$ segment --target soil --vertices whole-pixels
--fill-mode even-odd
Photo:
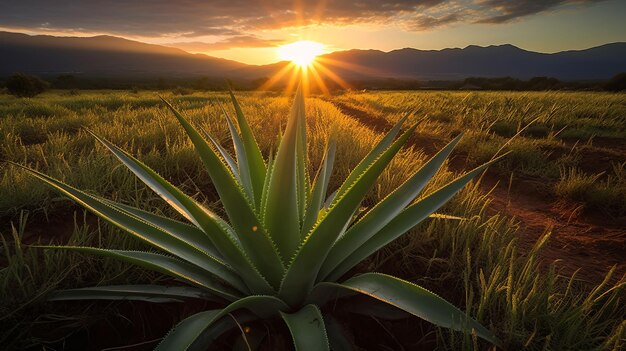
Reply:
[[[596,174],[602,172],[609,172],[614,164],[622,163],[626,161],[626,139],[608,138],[593,138],[590,144],[581,143],[576,141],[568,140],[564,140],[565,145],[556,147],[541,147],[542,151],[546,152],[549,160],[556,160],[567,155],[573,154],[572,150],[576,150],[574,154],[582,161],[576,167],[589,174]]]
[[[512,179],[514,186],[509,188],[509,174],[490,171],[482,179],[480,185],[491,198],[490,213],[501,213],[517,219],[520,225],[519,234],[520,248],[527,253],[548,230],[552,231],[551,238],[540,252],[544,265],[555,261],[561,273],[568,276],[577,271],[577,278],[594,283],[600,283],[612,266],[616,267],[612,280],[616,281],[626,273],[626,218],[611,218],[599,213],[583,213],[579,205],[558,199],[553,194],[551,181],[541,178],[525,177]],[[626,140],[611,138],[594,138],[589,146],[582,147],[580,154],[582,167],[596,172],[608,170],[607,166],[614,162],[624,162],[626,157]],[[343,113],[354,118],[377,133],[387,132],[393,125],[386,120],[345,104],[333,102]],[[432,155],[447,142],[429,135],[414,135],[408,143],[422,149],[427,155]],[[462,171],[468,168],[464,155],[456,154],[450,164],[453,171]],[[552,157],[569,152],[576,142],[567,141],[569,148],[565,150],[554,150]]]

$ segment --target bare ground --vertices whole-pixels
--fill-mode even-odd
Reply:
[[[582,213],[576,204],[559,201],[553,193],[551,184],[544,179],[528,177],[513,179],[514,186],[508,187],[510,174],[487,172],[481,181],[481,187],[491,198],[490,212],[501,213],[517,219],[520,225],[519,236],[520,248],[527,252],[547,230],[552,230],[551,238],[541,252],[542,262],[547,263],[556,261],[563,274],[570,275],[579,270],[577,277],[596,283],[602,280],[610,269],[615,265],[616,271],[612,280],[616,280],[626,273],[626,218],[611,218],[601,214]],[[623,159],[626,154],[626,143],[609,139],[597,139],[592,141],[593,145],[598,146],[602,149],[593,151],[585,149],[581,152],[582,164],[586,167],[597,171],[601,165],[611,164],[605,160]],[[371,115],[366,112],[341,103],[333,102],[343,113],[354,118],[374,131],[381,133],[389,130],[393,125],[384,119]],[[426,154],[433,155],[446,141],[430,136],[416,135],[409,140],[409,144],[422,148]],[[463,155],[456,154],[451,163],[452,170],[461,171],[468,168]]]

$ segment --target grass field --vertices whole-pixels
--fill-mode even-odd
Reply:
[[[421,132],[425,136],[437,139],[449,139],[452,135],[463,131],[469,134],[462,145],[464,153],[471,164],[478,164],[487,160],[510,138],[519,133],[521,137],[516,138],[507,146],[512,152],[505,162],[500,164],[500,170],[517,175],[544,179],[554,185],[553,190],[558,196],[578,201],[588,209],[604,210],[616,216],[624,216],[626,212],[623,163],[626,149],[626,98],[622,95],[615,95],[596,93],[546,93],[542,92],[506,93],[439,92],[427,93],[390,93],[345,94],[334,100],[345,108],[360,111],[370,116],[392,122],[408,110],[416,110],[415,118],[427,117]],[[595,192],[598,197],[588,196],[573,183],[594,183],[593,188],[612,190]]]
[[[408,177],[431,154],[460,132],[466,133],[454,157],[424,194],[451,180],[454,174],[491,159],[501,148],[512,153],[448,203],[441,213],[465,218],[461,221],[437,218],[426,221],[367,261],[361,269],[388,272],[418,283],[444,296],[496,332],[508,349],[561,350],[619,350],[626,347],[626,263],[626,95],[597,93],[430,92],[348,92],[334,96],[313,96],[306,100],[311,164],[319,164],[326,140],[332,135],[338,136],[337,161],[330,187],[335,188],[387,128],[409,111],[414,121],[422,120],[409,148],[402,150],[362,206],[372,206]],[[101,348],[121,346],[102,336],[113,331],[126,345],[160,338],[173,323],[203,306],[165,307],[125,303],[45,303],[45,295],[53,289],[108,284],[163,281],[164,277],[119,263],[69,252],[28,248],[30,244],[55,242],[118,248],[143,249],[142,245],[96,219],[18,169],[3,163],[0,167],[0,231],[3,235],[0,262],[0,344],[12,348],[39,347],[45,343],[70,347],[86,340]],[[0,158],[33,167],[89,192],[172,216],[177,215],[100,146],[82,129],[89,128],[138,157],[184,191],[218,210],[217,196],[189,140],[158,98],[157,92],[90,91],[73,94],[56,90],[28,100],[0,95]],[[388,323],[374,319],[358,327],[390,330],[395,334],[354,335],[357,346],[380,344],[380,349],[416,348],[473,349],[488,348],[487,344],[438,329],[414,319]],[[280,94],[237,93],[265,156],[275,148],[277,131],[284,127],[291,99]],[[227,102],[226,93],[197,93],[181,96],[160,92],[197,125],[217,135],[228,146],[227,127],[215,101]]]

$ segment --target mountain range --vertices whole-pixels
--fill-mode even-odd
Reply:
[[[626,72],[626,43],[612,43],[583,50],[574,50],[548,54],[529,51],[510,45],[498,45],[483,47],[471,45],[464,48],[454,48],[439,50],[422,50],[407,48],[385,52],[377,50],[353,50],[333,52],[320,57],[319,62],[341,77],[348,80],[390,78],[432,80],[455,80],[470,77],[498,77],[507,76],[523,79],[539,76],[547,76],[565,80],[603,80],[621,72]],[[140,42],[112,36],[78,37],[61,37],[4,32],[0,32],[0,77],[5,77],[15,72],[20,72],[50,76],[64,74],[89,77],[203,77],[253,79],[270,77],[285,66],[286,62],[257,66],[200,54],[192,54],[179,49]]]

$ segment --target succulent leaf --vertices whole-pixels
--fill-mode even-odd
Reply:
[[[261,151],[249,125],[244,115],[240,105],[231,89],[229,92],[234,106],[239,127],[241,133],[241,137],[243,142],[250,171],[253,189],[255,196],[254,200],[258,209],[260,205],[262,191],[266,173],[266,168]]]
[[[468,333],[474,332],[480,337],[496,345],[500,345],[498,338],[487,329],[441,297],[417,285],[395,277],[378,273],[367,273],[352,278],[342,283],[335,283],[325,282],[317,285],[315,289],[341,290],[346,289],[363,294],[401,309],[436,325]]]
[[[325,324],[329,343],[330,349],[333,351],[353,351],[353,343],[346,337],[344,329],[336,319],[329,315],[324,315]]]
[[[447,158],[461,138],[460,134],[438,153],[434,156],[412,176],[384,199],[378,203],[355,224],[334,244],[320,271],[320,276],[324,277],[348,256],[366,242],[375,234],[396,217],[406,206],[410,204],[421,191],[428,183]]]
[[[212,256],[224,261],[219,252],[211,241],[208,235],[195,226],[162,216],[130,206],[115,202],[104,198],[96,197],[98,200],[102,201],[126,214],[131,215],[154,226],[183,241],[187,242]]]
[[[387,225],[365,242],[357,249],[352,251],[332,272],[325,277],[319,277],[324,281],[335,281],[357,264],[389,243],[404,234],[416,225],[431,215],[448,201],[461,189],[475,177],[487,168],[491,164],[498,161],[503,155],[461,176],[424,198],[408,207],[390,221]]]
[[[171,330],[158,346],[155,350],[194,350],[201,346],[196,343],[203,333],[222,318],[233,312],[240,310],[246,310],[261,318],[267,318],[278,314],[280,311],[287,310],[285,303],[273,296],[254,295],[239,299],[221,310],[211,310],[198,313],[184,320]],[[207,345],[203,345],[203,346],[205,350]]]
[[[322,163],[314,181],[311,196],[306,211],[301,231],[301,237],[305,237],[314,226],[318,219],[318,215],[323,205],[326,195],[331,174],[333,167],[336,148],[336,142],[331,141],[326,151],[322,160]]]
[[[281,312],[281,316],[289,328],[296,351],[319,351],[330,350],[324,320],[320,311],[316,305],[310,304],[305,306],[296,313],[289,314]]]
[[[232,173],[238,181],[242,181],[239,174],[239,168],[236,162],[233,158],[228,152],[210,133],[203,129],[201,129],[205,135],[211,142],[218,151],[230,169]]]
[[[360,162],[350,173],[336,192],[336,196],[340,197],[360,176],[370,165],[375,160],[390,146],[395,138],[398,134],[404,122],[408,119],[409,115],[407,115],[400,119],[392,128]]]
[[[310,290],[323,263],[334,242],[339,236],[358,208],[362,200],[391,160],[406,142],[417,126],[413,125],[378,157],[344,193],[341,197],[337,197],[324,216],[311,231],[308,235],[288,268],[280,288],[280,294],[286,302],[292,305],[296,305],[303,301]]]
[[[91,247],[61,246],[39,246],[43,248],[70,250],[111,258],[121,261],[127,262],[141,267],[164,274],[198,287],[204,288],[216,295],[231,301],[241,297],[241,294],[233,289],[226,286],[210,275],[206,274],[206,271],[198,267],[175,258],[155,253],[139,251],[119,250],[104,249]]]
[[[200,249],[189,242],[175,236],[155,226],[143,221],[119,208],[114,207],[94,197],[30,168],[22,167],[47,184],[79,203],[103,219],[136,237],[148,243],[199,267],[208,273],[219,277],[242,291],[247,291],[244,284],[232,268],[219,259]]]
[[[264,222],[286,265],[300,243],[300,200],[299,191],[304,191],[304,184],[298,185],[297,158],[299,125],[304,117],[304,100],[302,90],[298,89],[285,132],[279,146],[274,163],[267,193],[267,200],[264,215]]]
[[[217,155],[195,129],[179,112],[166,102],[169,107],[188,134],[201,158],[211,178],[229,218],[230,222],[234,228],[240,240],[246,255],[248,255],[261,274],[266,277],[272,286],[277,287],[284,272],[284,266],[277,250],[272,240],[262,225],[254,209],[254,205],[249,202],[236,181],[221,161]]]
[[[210,300],[216,302],[222,301],[203,290],[191,287],[181,286],[138,285],[112,285],[110,286],[100,286],[94,287],[62,290],[56,291],[48,296],[48,301],[87,300],[131,300],[157,303],[172,302],[182,302],[186,299],[192,298]]]
[[[228,125],[231,135],[237,159],[237,167],[241,182],[241,184],[251,200],[252,204],[256,206],[255,201],[254,203],[255,196],[251,177],[250,168],[248,164],[248,159],[243,141],[239,135],[236,127],[228,114],[222,106],[220,105]]]

